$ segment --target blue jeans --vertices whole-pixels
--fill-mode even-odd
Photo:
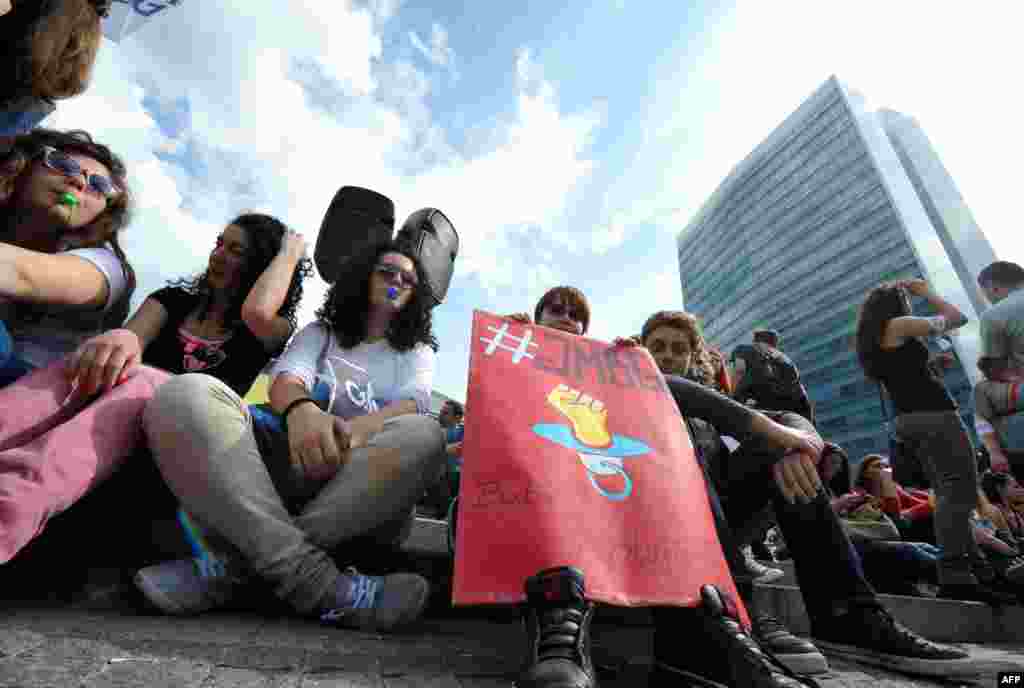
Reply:
[[[13,352],[13,342],[4,322],[0,320],[0,387],[5,387],[35,368],[16,356]]]

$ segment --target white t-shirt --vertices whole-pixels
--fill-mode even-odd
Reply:
[[[38,313],[33,309],[26,315],[24,310],[14,308],[12,304],[0,304],[0,319],[4,320],[13,341],[13,354],[36,367],[45,367],[76,349],[81,343],[105,330],[104,321],[110,309],[124,297],[127,289],[127,278],[122,265],[112,250],[105,248],[82,248],[67,251],[67,255],[75,255],[88,261],[104,275],[109,289],[107,301],[101,308],[66,306],[54,306],[40,307]]]
[[[435,355],[431,348],[421,344],[406,352],[398,352],[385,340],[363,344],[345,350],[321,323],[315,322],[303,327],[271,369],[271,378],[286,372],[301,379],[309,390],[313,391],[318,382],[326,384],[331,392],[328,412],[346,419],[370,413],[397,401],[413,399],[419,413],[426,413],[430,406]]]

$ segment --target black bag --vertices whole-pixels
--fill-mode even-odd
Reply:
[[[453,225],[441,211],[433,208],[425,208],[414,212],[406,219],[396,237],[410,242],[427,278],[429,291],[435,305],[442,303],[447,293],[450,284],[459,247],[459,237]]]
[[[395,208],[392,199],[372,190],[353,186],[344,186],[336,193],[323,220],[314,253],[314,260],[322,278],[329,283],[336,281],[344,261],[370,245],[390,240],[394,236]],[[435,306],[443,302],[450,284],[459,247],[458,234],[449,219],[437,208],[424,208],[411,214],[403,224],[396,237],[409,242],[426,275],[429,294]]]
[[[800,380],[799,370],[788,356],[774,348],[759,342],[740,349],[747,368],[744,373],[736,395],[742,402],[751,397],[761,409],[794,411],[814,423],[813,406]]]
[[[799,372],[794,363],[783,353],[763,343],[757,342],[750,347],[751,355],[747,356],[747,363],[750,370],[745,373],[751,374],[751,386],[754,391],[760,391],[764,394],[779,397],[787,397],[795,395],[800,386],[800,379]]]
[[[372,190],[353,186],[344,186],[336,193],[322,222],[314,253],[314,259],[321,277],[329,284],[337,281],[339,268],[344,261],[369,245],[389,240],[393,236],[395,221],[395,210],[393,200]]]

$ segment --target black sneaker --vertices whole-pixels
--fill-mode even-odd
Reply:
[[[926,676],[947,677],[959,677],[976,675],[981,672],[965,651],[926,640],[898,622],[882,607],[853,607],[848,613],[833,618],[826,624],[814,628],[813,636],[818,647],[830,654],[887,669]]]
[[[766,614],[759,614],[752,617],[753,635],[760,645],[795,674],[820,674],[829,672],[827,660],[814,644],[807,640],[794,635],[773,616]]]
[[[700,681],[755,688],[802,688],[819,686],[811,679],[797,676],[758,644],[746,631],[738,619],[738,614],[729,597],[710,584],[701,588],[702,605],[699,609],[702,633],[677,636],[675,653],[669,651],[670,642],[659,642],[658,633],[669,634],[674,630],[667,624],[657,623],[655,634],[655,674],[659,680],[659,685],[670,685],[664,680],[673,674],[678,677],[679,685],[708,685]]]
[[[940,586],[937,594],[937,598],[965,601],[972,601],[981,602],[993,606],[1015,605],[1018,601],[1018,596],[1000,587],[998,580],[990,583],[948,584]]]

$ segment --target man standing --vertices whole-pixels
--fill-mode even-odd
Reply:
[[[1014,367],[1024,369],[1024,268],[1014,263],[1005,261],[998,261],[986,267],[978,276],[978,284],[992,306],[981,315],[982,355],[998,358],[1008,358]]]
[[[779,348],[779,335],[775,330],[763,329],[754,332],[752,345],[740,345],[733,351],[730,361],[733,365],[736,390],[734,397],[743,403],[752,403],[760,409],[795,412],[799,414],[815,425],[813,406],[801,382],[798,367]]]
[[[1004,472],[1010,470],[1007,451],[1018,454],[1004,444],[1015,441],[1006,420],[1024,405],[1021,400],[1021,378],[1024,374],[1024,268],[1012,262],[998,261],[983,269],[977,279],[979,286],[992,306],[981,314],[981,357],[978,364],[987,377],[976,385],[976,426],[980,439],[987,449],[992,460],[992,469]],[[1024,447],[1024,436],[1014,443]]]

